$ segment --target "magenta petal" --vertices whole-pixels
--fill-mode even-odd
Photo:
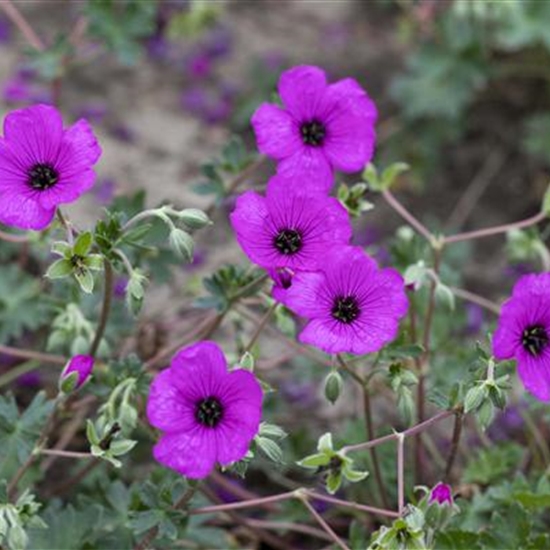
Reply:
[[[316,110],[327,87],[326,76],[323,70],[314,66],[296,66],[282,73],[278,85],[278,90],[284,105],[293,115],[303,121],[311,118],[316,114]]]
[[[56,163],[59,169],[70,174],[71,171],[75,172],[79,169],[88,167],[97,163],[101,155],[102,151],[97,139],[90,124],[85,119],[81,119],[65,130],[62,141],[59,156]]]
[[[330,304],[326,300],[323,304],[323,289],[325,281],[324,275],[319,272],[300,272],[295,274],[290,288],[286,291],[283,303],[299,315],[306,317],[314,317],[325,313]]]
[[[203,341],[182,350],[175,355],[171,363],[171,367],[174,372],[174,382],[183,394],[188,398],[204,397],[217,394],[220,387],[220,382],[227,374],[227,362],[220,348],[214,342]]]
[[[37,162],[48,162],[57,157],[63,133],[62,120],[58,111],[54,107],[46,105],[37,105],[32,107],[13,111],[6,116],[4,123],[4,137],[10,143],[19,157],[26,163],[31,165]]]
[[[293,154],[302,144],[299,138],[299,129],[297,123],[288,112],[275,105],[263,103],[256,111],[252,117],[251,122],[254,129],[259,151],[273,158],[278,159],[284,158]]]
[[[241,427],[239,423],[235,422],[221,427],[216,432],[218,454],[217,459],[222,466],[227,466],[242,459],[248,451],[252,440],[255,434],[248,439],[243,437],[239,432]],[[255,433],[259,432],[257,428]]]
[[[193,400],[186,398],[174,383],[173,372],[171,369],[166,369],[158,374],[151,385],[147,406],[147,416],[150,424],[159,429],[170,432],[191,430],[195,427],[194,414],[194,410],[195,404]]]
[[[157,461],[191,479],[201,479],[207,477],[213,469],[217,458],[216,441],[216,434],[203,428],[196,428],[190,432],[180,432],[164,434],[153,449],[153,455]]]
[[[47,209],[42,207],[32,192],[28,191],[24,194],[13,191],[0,190],[0,223],[21,229],[38,230],[44,230],[51,222],[55,214],[55,208]]]
[[[522,350],[518,358],[518,374],[524,386],[533,396],[542,401],[550,401],[550,354],[547,352],[538,357],[533,357]]]
[[[284,159],[279,162],[277,168],[277,173],[287,178],[299,182],[299,187],[302,191],[314,194],[328,194],[334,183],[334,176],[332,168],[325,154],[322,149],[308,148],[301,145],[300,149],[293,155]]]

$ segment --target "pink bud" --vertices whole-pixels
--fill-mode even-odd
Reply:
[[[60,379],[60,389],[65,393],[69,393],[81,387],[89,378],[93,369],[94,363],[94,359],[92,356],[84,355],[77,355],[70,360],[62,372]]]
[[[450,485],[440,482],[433,488],[430,494],[429,503],[436,502],[441,505],[446,504],[453,504],[453,499]]]

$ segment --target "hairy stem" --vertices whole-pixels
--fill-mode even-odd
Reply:
[[[104,258],[104,271],[105,275],[104,282],[104,287],[103,302],[98,327],[93,341],[90,347],[89,353],[93,358],[96,355],[102,339],[105,332],[110,311],[113,291],[113,270],[110,261]]]
[[[0,345],[0,352],[7,355],[24,359],[35,360],[41,362],[63,365],[67,363],[68,359],[62,356],[39,352],[35,352],[31,350],[21,349],[3,345]]]
[[[457,454],[459,447],[460,439],[462,431],[463,423],[463,417],[464,415],[462,410],[457,410],[455,416],[455,420],[450,453],[447,462],[445,470],[444,479],[447,483],[450,479],[452,470]]]
[[[44,51],[46,48],[43,42],[26,19],[12,2],[11,0],[3,0],[0,3],[0,9],[2,9],[6,15],[21,32],[32,47],[40,51]]]

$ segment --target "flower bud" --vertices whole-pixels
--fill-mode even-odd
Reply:
[[[326,399],[333,405],[338,399],[342,389],[343,385],[343,381],[341,376],[336,370],[332,370],[327,376],[325,380],[325,387],[324,387]]]
[[[192,208],[181,210],[178,214],[179,219],[190,229],[200,229],[211,223],[209,217],[202,211],[198,209]]]
[[[429,499],[429,503],[437,502],[440,505],[453,505],[453,499],[450,485],[440,482],[431,491]]]
[[[59,390],[64,393],[69,393],[81,387],[89,378],[93,369],[94,363],[94,358],[88,355],[76,355],[68,362],[61,375],[59,383]]]
[[[171,230],[169,237],[170,244],[173,250],[178,254],[188,261],[193,260],[194,243],[192,238],[189,234],[179,228],[175,228]]]

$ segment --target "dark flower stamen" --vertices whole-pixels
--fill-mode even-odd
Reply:
[[[196,420],[203,425],[212,428],[218,425],[223,416],[223,407],[219,400],[215,397],[211,396],[200,401],[196,404],[195,415]]]
[[[326,130],[325,125],[316,120],[312,120],[312,121],[301,124],[300,130],[303,142],[308,145],[316,147],[322,145],[326,136]]]
[[[351,324],[359,315],[360,311],[358,303],[354,296],[342,296],[335,299],[331,312],[334,319],[345,324]]]
[[[285,255],[290,255],[294,254],[300,250],[302,246],[302,235],[297,231],[293,229],[282,229],[277,235],[274,240],[274,244],[278,251]]]
[[[535,357],[539,355],[547,345],[549,341],[549,337],[544,327],[540,325],[535,325],[526,328],[523,332],[521,342],[523,347],[531,356]]]
[[[55,185],[58,181],[59,175],[56,169],[49,164],[36,164],[28,172],[29,177],[28,182],[33,189],[41,191],[49,189]]]

